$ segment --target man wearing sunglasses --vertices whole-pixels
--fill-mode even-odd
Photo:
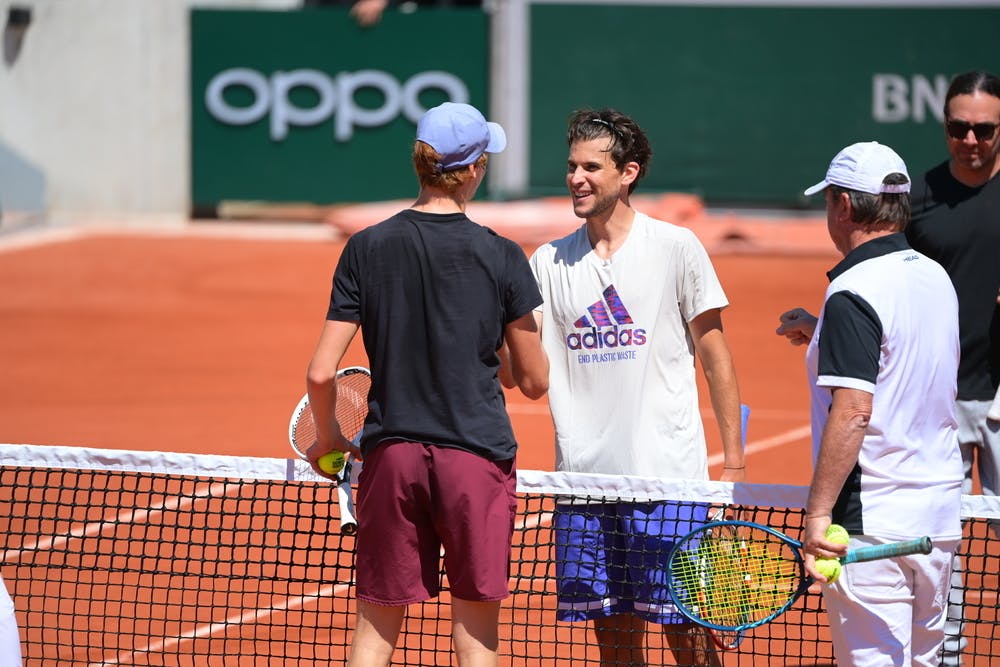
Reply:
[[[944,107],[944,128],[950,158],[914,181],[912,192],[912,218],[906,233],[912,247],[938,261],[947,270],[959,298],[961,351],[956,412],[965,471],[965,493],[972,493],[972,465],[976,461],[984,495],[1000,495],[1000,423],[986,416],[1000,380],[1000,309],[997,304],[1000,287],[1000,101],[1000,78],[986,71],[970,71],[955,76],[947,90]],[[949,622],[942,665],[957,665],[965,641],[961,636],[963,593],[961,568],[956,566],[950,598]]]

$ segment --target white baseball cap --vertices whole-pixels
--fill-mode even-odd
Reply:
[[[821,191],[830,185],[835,185],[849,189],[872,194],[893,193],[905,193],[911,191],[907,168],[901,157],[889,147],[875,142],[862,142],[850,145],[839,152],[830,163],[825,179],[804,191],[804,195],[811,195]],[[892,185],[883,185],[884,178],[893,173],[901,173],[907,177],[907,183]]]
[[[446,171],[472,164],[485,152],[498,153],[503,151],[507,142],[505,132],[499,124],[486,121],[482,113],[472,106],[462,103],[446,102],[428,110],[421,118],[417,127],[417,140],[427,143],[441,155],[441,160],[438,164],[440,171]]]

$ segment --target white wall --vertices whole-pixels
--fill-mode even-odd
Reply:
[[[299,0],[0,0],[0,31],[6,24],[10,6],[31,8],[31,19],[16,59],[8,64],[0,47],[0,217],[0,230],[7,218],[40,213],[54,221],[100,218],[116,220],[173,220],[186,218],[189,201],[189,6],[287,8],[299,6]],[[10,45],[10,30],[1,33]]]

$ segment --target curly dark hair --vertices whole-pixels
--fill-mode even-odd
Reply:
[[[585,108],[573,112],[569,118],[566,143],[570,146],[579,141],[589,141],[604,137],[611,137],[610,156],[617,169],[622,170],[630,162],[636,162],[639,167],[638,177],[628,186],[630,195],[645,174],[652,157],[652,150],[645,133],[633,119],[615,109],[607,108],[599,110]]]

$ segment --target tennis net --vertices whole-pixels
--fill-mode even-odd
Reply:
[[[314,476],[306,464],[296,460],[124,451],[54,446],[0,445],[0,519],[3,523],[0,570],[17,608],[25,665],[328,665],[345,661],[354,619],[353,536],[340,534],[335,486]],[[738,507],[741,517],[799,536],[806,490],[802,487],[666,480],[523,471],[518,474],[519,504],[511,569],[512,596],[502,605],[501,630],[502,665],[599,665],[599,656],[588,624],[557,621],[552,516],[556,500],[671,499],[683,504],[724,504]],[[964,499],[964,665],[988,665],[1000,659],[997,628],[998,548],[988,520],[1000,518],[996,499],[967,495]],[[748,632],[739,648],[722,656],[723,665],[830,665],[834,662],[820,593],[809,592],[776,621]],[[393,662],[399,665],[452,665],[447,578],[442,572],[443,594],[435,600],[411,606]],[[648,665],[676,664],[661,632],[648,632],[646,651]]]

